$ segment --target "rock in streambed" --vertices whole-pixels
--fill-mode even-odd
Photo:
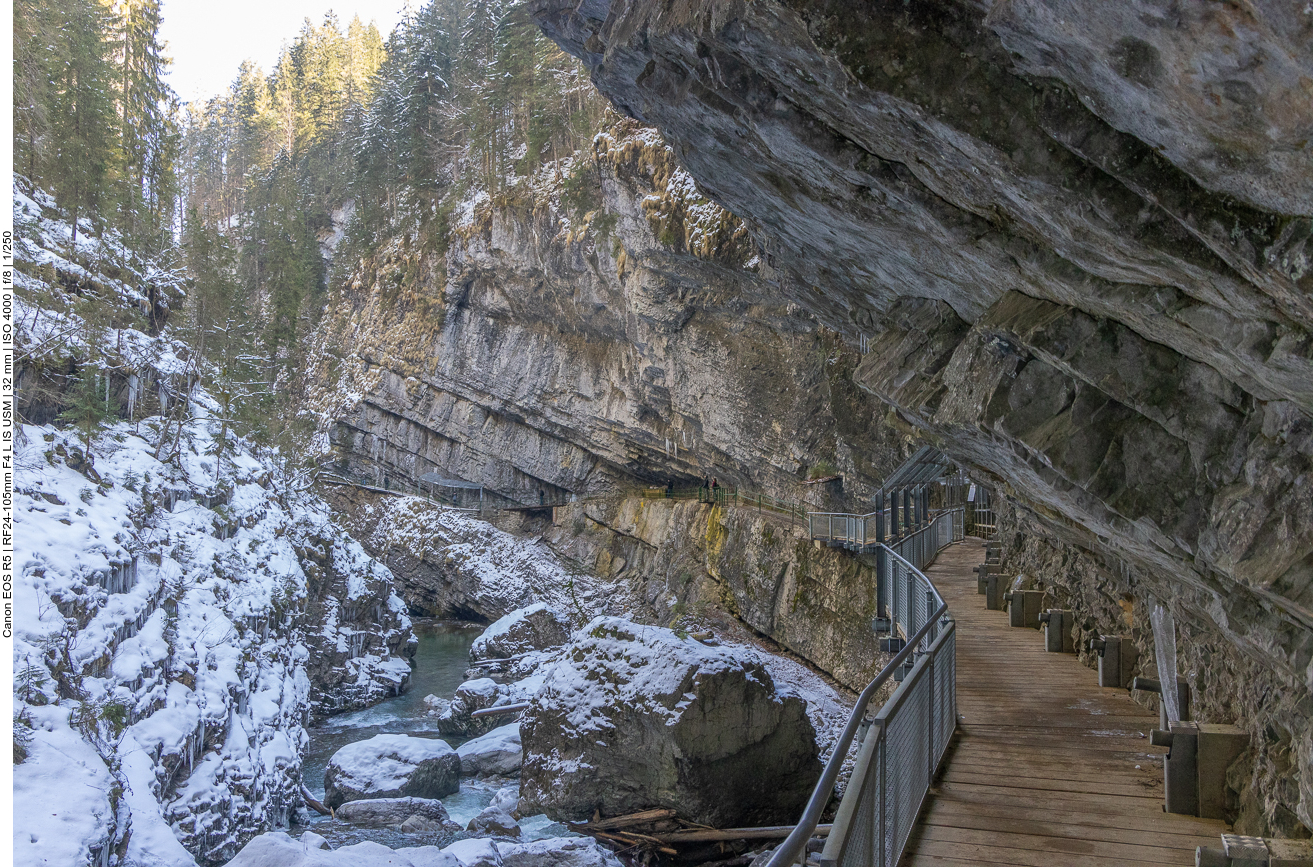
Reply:
[[[412,797],[438,800],[459,790],[460,759],[455,750],[442,740],[395,734],[381,734],[372,738],[345,746],[334,754],[327,767],[325,775],[325,805],[334,809],[348,802],[367,799]]]
[[[608,817],[655,807],[673,808],[685,819],[717,827],[794,822],[821,771],[815,734],[804,700],[790,690],[778,688],[759,660],[728,648],[708,647],[668,630],[611,617],[598,617],[576,634],[532,701],[519,727],[525,756],[521,779],[522,809],[537,808],[556,820],[586,820],[596,811]]]

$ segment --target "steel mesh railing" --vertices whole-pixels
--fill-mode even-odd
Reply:
[[[893,630],[905,636],[906,644],[862,693],[809,802],[801,822],[773,854],[766,867],[788,867],[799,861],[828,800],[840,767],[873,696],[896,672],[905,672],[900,684],[875,717],[857,755],[852,774],[821,856],[821,867],[893,867],[902,855],[931,782],[946,751],[956,725],[955,626],[938,591],[921,570],[945,546],[965,538],[964,508],[943,511],[918,533],[898,541],[899,550],[887,545],[881,546],[882,576]]]

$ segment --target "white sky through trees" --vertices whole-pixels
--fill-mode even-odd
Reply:
[[[356,14],[366,24],[373,20],[385,40],[399,19],[407,0],[207,0],[163,0],[160,38],[167,43],[166,52],[173,61],[166,80],[185,102],[209,98],[226,88],[236,76],[238,67],[243,60],[251,59],[267,74],[271,72],[283,43],[292,41],[307,16],[317,26],[329,10],[335,12],[343,29]]]

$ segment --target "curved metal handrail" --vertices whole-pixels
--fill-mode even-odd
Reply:
[[[764,867],[790,867],[799,861],[833,793],[833,788],[856,733],[865,717],[870,701],[926,639],[942,625],[940,621],[947,613],[947,606],[938,590],[920,569],[886,544],[879,546],[887,558],[892,558],[920,577],[934,595],[937,606],[915,634],[908,637],[905,645],[882,669],[861,693],[798,823],[772,855]],[[947,541],[940,549],[953,541],[955,527],[951,525]],[[936,521],[941,517],[963,510],[959,508],[941,512]],[[935,522],[917,532],[929,531]]]
[[[833,787],[871,699],[914,651],[947,610],[947,606],[942,602],[932,617],[904,647],[881,671],[862,692],[815,788],[799,823],[789,835],[776,849],[765,867],[788,867],[795,864],[819,823],[820,818],[833,793]]]

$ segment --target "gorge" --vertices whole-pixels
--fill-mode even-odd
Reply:
[[[1198,720],[1240,725],[1250,744],[1226,774],[1237,833],[1307,839],[1313,828],[1313,13],[1298,4],[1055,0],[920,3],[772,0],[527,0],[485,15],[484,4],[438,0],[380,44],[369,95],[330,123],[312,112],[278,133],[279,77],[244,68],[223,110],[197,111],[187,132],[187,279],[174,286],[110,241],[67,251],[68,222],[26,181],[18,211],[28,312],[61,309],[76,326],[79,298],[109,289],[119,303],[104,380],[120,443],[89,482],[71,413],[85,344],[50,350],[56,315],[37,312],[21,339],[18,403],[30,439],[18,481],[30,530],[62,519],[120,539],[106,558],[142,563],[141,607],[112,615],[182,625],[194,645],[210,623],[233,622],[233,667],[187,648],[119,662],[119,637],[103,660],[57,659],[54,644],[105,626],[83,569],[31,559],[25,579],[75,624],[44,615],[23,640],[24,665],[53,677],[21,698],[41,739],[72,738],[103,789],[155,775],[154,791],[104,796],[89,862],[147,865],[146,850],[217,866],[238,855],[277,862],[294,841],[274,837],[302,805],[306,726],[401,691],[414,647],[409,617],[491,622],[539,602],[561,614],[585,656],[614,618],[798,661],[850,698],[883,668],[874,559],[812,542],[804,512],[868,513],[883,481],[922,445],[934,446],[993,496],[1002,573],[1075,613],[1076,651],[1092,667],[1091,637],[1131,634],[1145,675],[1155,671],[1151,610],[1169,609]],[[127,732],[189,690],[212,699],[176,699],[191,729],[159,736],[156,767],[121,767],[59,715],[70,702],[88,702],[104,678],[102,705],[133,685],[151,696],[124,719]],[[268,383],[279,403],[241,395],[258,424],[222,403],[241,377]],[[143,466],[177,490],[153,518],[137,486]],[[260,319],[206,326],[198,301],[222,298]],[[234,283],[219,293],[196,249],[208,230]],[[443,867],[495,867],[474,833]],[[538,867],[540,854],[507,845],[496,865]],[[174,427],[177,469],[164,454],[180,396],[198,409]],[[76,515],[81,487],[122,511]],[[465,57],[503,55],[536,63],[467,69]],[[237,732],[267,761],[243,778]],[[713,505],[694,490],[713,480],[735,498]],[[533,797],[552,802],[537,756]],[[229,418],[249,436],[224,452]],[[276,708],[251,703],[278,678]],[[204,350],[221,374],[186,364]],[[184,490],[200,522],[173,507]],[[270,559],[284,571],[251,583]]]

